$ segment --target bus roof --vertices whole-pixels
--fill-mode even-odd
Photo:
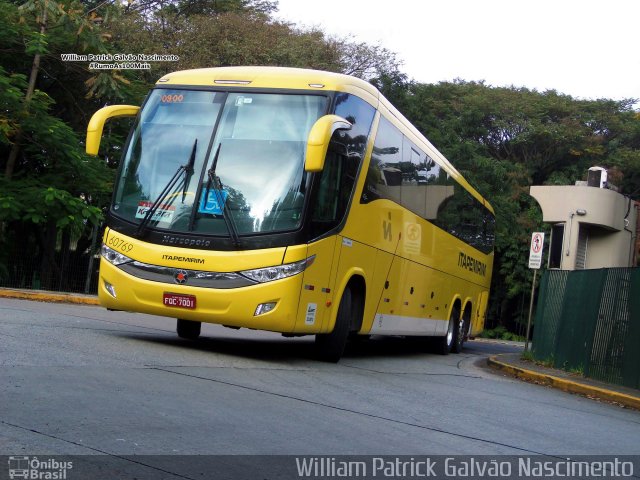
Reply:
[[[158,80],[157,85],[205,86],[307,90],[312,91],[338,91],[356,94],[379,109],[382,104],[386,113],[396,117],[397,122],[422,143],[429,147],[430,152],[457,181],[493,213],[493,207],[466,180],[448,160],[370,83],[353,76],[317,70],[283,67],[251,66],[240,66],[238,67],[216,67],[178,71],[167,74]]]
[[[270,67],[256,66],[254,67],[224,67],[187,70],[170,73],[158,80],[158,84],[169,84],[211,86],[230,86],[260,88],[300,89],[322,91],[343,91],[353,88],[357,88],[378,99],[380,94],[374,86],[364,80],[347,75],[316,70],[281,67]]]

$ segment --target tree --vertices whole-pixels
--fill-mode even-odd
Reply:
[[[60,271],[60,265],[56,258],[56,246],[61,242],[61,254],[68,252],[72,234],[80,238],[90,225],[99,223],[101,216],[101,205],[109,195],[111,174],[104,163],[92,161],[84,154],[80,139],[70,126],[60,118],[60,112],[72,117],[68,104],[59,105],[47,91],[57,94],[56,85],[66,86],[81,82],[90,75],[85,70],[66,76],[66,81],[58,80],[58,71],[62,69],[60,57],[51,52],[67,49],[71,41],[78,48],[100,48],[101,36],[94,29],[94,17],[85,15],[80,5],[72,1],[64,3],[47,0],[34,0],[18,7],[12,3],[0,2],[0,37],[3,47],[0,54],[0,84],[4,87],[0,93],[0,158],[4,161],[4,175],[0,181],[0,225],[3,257],[0,261],[0,273],[22,276],[29,283],[33,274],[24,271],[25,259],[41,259],[40,278],[45,286],[50,286],[55,272]]]
[[[126,7],[111,17],[106,26],[113,35],[113,42],[118,50],[143,53],[172,53],[181,59],[176,63],[154,64],[151,71],[143,73],[141,77],[150,82],[173,70],[236,65],[263,65],[311,68],[346,73],[368,79],[385,74],[398,75],[399,63],[395,54],[381,46],[355,42],[349,38],[329,37],[319,28],[301,29],[290,23],[276,20],[271,16],[275,9],[275,2],[238,0],[217,1],[209,0],[191,0],[182,2],[158,1],[139,4],[137,8]]]

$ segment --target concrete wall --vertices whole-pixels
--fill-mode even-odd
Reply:
[[[600,229],[590,229],[588,240],[587,257],[586,268],[591,269],[619,266],[623,267],[632,266],[633,255],[632,246],[632,233],[625,231],[618,233],[607,232]]]
[[[566,270],[575,270],[579,246],[580,230],[586,235],[586,256],[585,269],[634,266],[634,252],[636,241],[636,229],[638,213],[636,205],[627,198],[613,190],[584,186],[534,186],[530,188],[530,193],[541,206],[545,223],[564,224],[564,240],[562,258],[560,268]]]

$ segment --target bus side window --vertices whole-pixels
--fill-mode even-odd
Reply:
[[[347,150],[348,156],[356,156],[363,157],[375,112],[374,107],[358,97],[354,95],[343,93],[336,94],[334,113],[346,119],[352,123],[352,127],[349,131],[342,132],[341,139]]]
[[[370,163],[360,201],[365,204],[383,198],[393,200],[400,205],[401,199],[402,172],[401,167],[403,143],[403,134],[385,118],[381,116],[376,134]]]
[[[449,190],[440,200],[437,212],[437,217],[432,222],[439,227],[484,253],[490,253],[493,249],[494,244],[495,218],[480,202],[458,184],[449,179],[449,184],[445,188]]]
[[[325,166],[320,176],[316,199],[314,203],[312,215],[313,233],[318,235],[326,232],[340,224],[347,210],[351,193],[353,189],[359,163],[357,159],[347,155],[344,147],[333,144],[329,150],[325,162]]]
[[[425,162],[425,154],[405,136],[403,139],[403,160],[401,166],[402,172],[401,204],[424,219],[426,215],[426,195],[427,191],[426,186],[420,179],[418,175],[422,168]]]
[[[324,170],[318,174],[320,178],[316,178],[315,199],[311,216],[312,222],[312,235],[316,236],[325,233],[339,225],[345,216],[354,187],[358,170],[363,157],[376,109],[369,104],[355,95],[343,93],[338,93],[335,99],[333,113],[347,119],[352,125],[351,130],[335,132],[325,162]]]

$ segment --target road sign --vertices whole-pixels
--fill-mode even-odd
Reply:
[[[544,238],[545,234],[542,232],[534,232],[532,236],[530,248],[529,264],[529,268],[537,269],[541,269],[542,259],[542,255],[544,243]]]
[[[534,269],[530,301],[528,321],[527,324],[525,344],[525,351],[528,351],[531,320],[533,309],[533,303],[536,281],[537,270],[541,268],[544,243],[544,232],[533,232],[531,240],[529,262],[529,268]]]

